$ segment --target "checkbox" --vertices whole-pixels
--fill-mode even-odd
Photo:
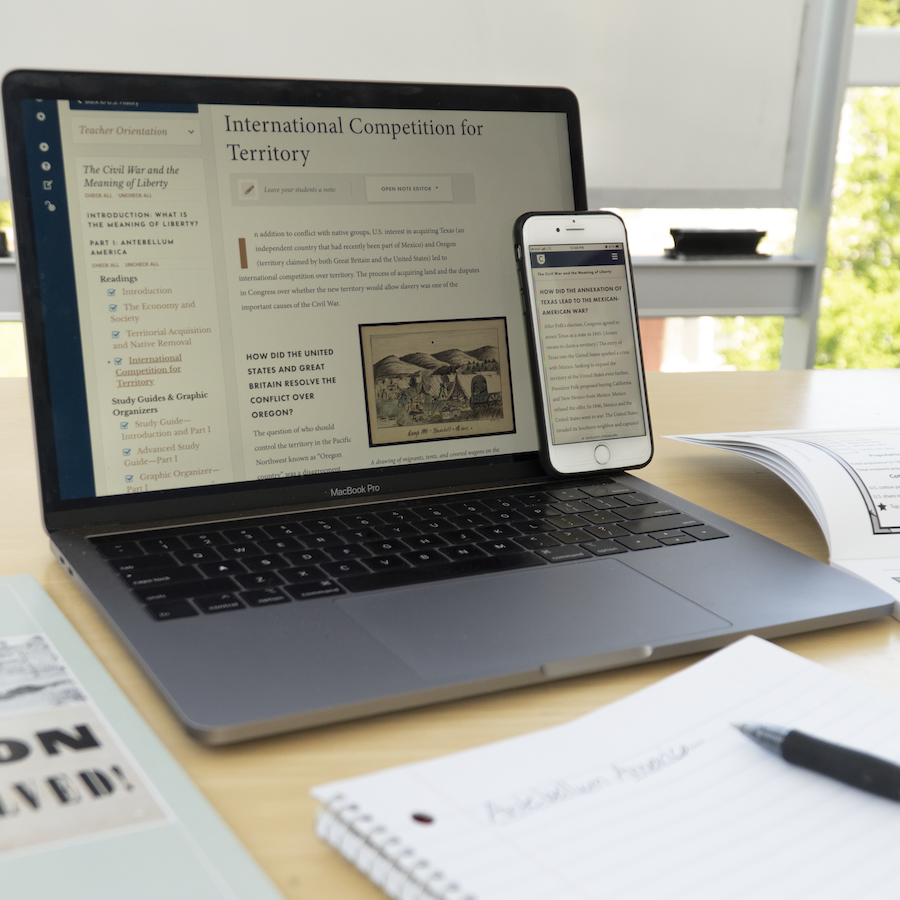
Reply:
[[[114,313],[117,309],[117,304],[109,304],[109,311]]]
[[[130,474],[125,476],[125,480],[127,484],[133,482],[134,476]]]
[[[107,289],[107,295],[111,297],[115,296],[116,294],[116,289]]]
[[[111,334],[113,339],[118,339],[120,336],[120,331],[116,330],[118,331],[112,331]]]
[[[123,456],[127,456],[126,457],[131,455],[131,450],[130,448],[126,448],[122,450]]]
[[[117,366],[121,366],[123,361],[123,358],[119,357],[115,357],[117,358],[114,358],[114,364]]]
[[[128,422],[126,421],[120,423],[120,429],[123,430],[127,430],[128,426]]]

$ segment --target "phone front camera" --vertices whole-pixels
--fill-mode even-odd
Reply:
[[[556,232],[559,232],[560,230],[561,229],[557,227],[556,230]]]

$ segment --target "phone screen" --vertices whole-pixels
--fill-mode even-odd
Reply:
[[[529,248],[543,376],[545,384],[551,442],[556,445],[645,436],[648,432],[643,405],[639,353],[636,345],[633,304],[629,292],[625,244],[621,242],[577,244],[534,245]]]

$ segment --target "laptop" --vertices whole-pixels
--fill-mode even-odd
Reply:
[[[888,595],[623,472],[589,478],[551,479],[540,468],[527,352],[512,242],[513,221],[524,211],[587,208],[578,107],[568,90],[532,87],[384,84],[20,71],[6,75],[3,92],[44,520],[56,558],[124,641],[188,731],[204,743],[219,744],[713,648],[750,633],[773,636],[882,616],[893,606]]]

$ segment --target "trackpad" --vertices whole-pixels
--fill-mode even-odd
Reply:
[[[426,679],[438,681],[484,677],[534,669],[548,663],[660,643],[729,629],[731,623],[616,560],[608,559],[583,564],[542,567],[404,588],[395,591],[353,595],[336,600],[336,604]]]

